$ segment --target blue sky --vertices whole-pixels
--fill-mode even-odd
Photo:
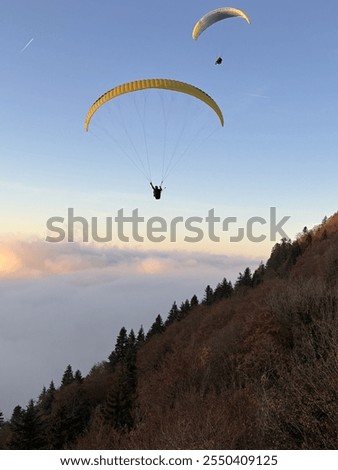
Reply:
[[[100,345],[94,354],[81,359],[81,345],[63,347],[64,355],[57,360],[52,352],[57,367],[39,366],[40,375],[28,387],[30,395],[14,396],[9,386],[1,393],[11,398],[0,406],[8,412],[21,400],[23,405],[41,390],[35,390],[36,382],[46,385],[72,362],[85,371],[97,360],[104,359],[111,351],[111,343],[101,338],[102,329],[111,330],[111,338],[115,337],[123,321],[116,313],[110,320],[105,313],[112,303],[117,311],[122,303],[119,292],[132,278],[135,292],[123,306],[123,318],[130,328],[133,323],[127,312],[134,309],[138,291],[144,287],[148,300],[143,300],[138,323],[149,323],[161,309],[166,315],[173,300],[181,301],[196,292],[201,298],[205,284],[217,283],[224,275],[232,279],[248,265],[254,268],[260,260],[266,260],[275,241],[253,243],[245,237],[241,243],[214,243],[207,240],[192,244],[178,242],[121,244],[116,240],[106,246],[69,244],[68,248],[45,243],[47,219],[54,216],[66,217],[69,206],[81,217],[98,217],[102,226],[106,217],[115,217],[121,207],[128,216],[135,207],[145,219],[158,215],[169,222],[176,216],[205,218],[212,207],[220,218],[237,217],[239,226],[244,226],[249,218],[257,216],[268,219],[270,207],[277,207],[277,217],[291,216],[284,228],[292,239],[305,225],[311,227],[336,211],[338,159],[338,39],[336,23],[338,4],[332,0],[320,6],[313,1],[242,0],[228,5],[243,9],[251,18],[251,25],[238,18],[219,22],[194,41],[191,34],[195,22],[208,11],[225,5],[215,0],[185,0],[180,2],[88,0],[77,1],[3,0],[1,4],[0,28],[1,80],[0,195],[1,199],[0,260],[1,288],[4,298],[0,314],[9,328],[2,335],[3,353],[10,357],[17,343],[11,332],[22,316],[38,323],[36,315],[46,309],[60,318],[60,336],[66,319],[71,317],[74,331],[81,325],[87,325],[93,308],[99,311],[93,333]],[[167,94],[164,102],[175,125],[186,114],[185,125],[189,126],[189,150],[170,173],[161,202],[153,199],[148,182],[121,152],[116,144],[122,137],[121,127],[113,126],[113,140],[100,140],[95,132],[86,133],[83,128],[85,116],[91,104],[108,89],[128,81],[155,77],[171,78],[193,84],[212,96],[223,111],[225,124],[223,129],[211,109],[179,94],[171,101]],[[156,160],[162,134],[157,113],[149,106],[150,136],[155,142],[152,158]],[[130,130],[136,113],[134,100],[127,96],[112,112],[123,110]],[[82,317],[74,306],[74,292],[85,292],[89,285],[93,290],[92,302],[83,301]],[[45,328],[35,360],[52,340]],[[95,125],[106,118],[99,110],[91,122]],[[55,300],[61,285],[65,292],[60,306]],[[215,67],[214,60],[222,54],[223,64]],[[135,145],[142,149],[142,138],[137,135]],[[19,367],[19,361],[13,357],[12,367]],[[26,338],[27,345],[36,340],[34,336]],[[116,265],[121,268],[116,282]],[[11,366],[4,365],[2,375]],[[176,135],[167,139],[171,145]]]
[[[104,92],[118,84],[145,77],[167,77],[189,82],[203,89],[215,99],[223,111],[226,123],[223,129],[215,125],[212,136],[182,159],[170,175],[161,211],[185,204],[198,208],[200,203],[219,208],[225,216],[246,209],[247,216],[260,215],[266,207],[275,206],[293,218],[290,224],[291,238],[305,224],[310,226],[334,211],[336,162],[335,155],[338,133],[336,126],[338,55],[335,21],[336,2],[326,2],[327,15],[320,14],[315,3],[300,1],[296,2],[242,1],[235,5],[249,13],[252,22],[250,26],[240,19],[231,19],[216,24],[195,41],[191,40],[191,30],[196,21],[210,9],[220,6],[216,1],[186,1],[174,7],[166,1],[158,9],[158,1],[127,2],[93,1],[72,2],[16,1],[3,2],[1,20],[2,81],[0,118],[2,123],[1,160],[1,195],[6,201],[2,219],[11,220],[11,224],[3,224],[2,231],[20,230],[18,223],[22,211],[47,215],[64,213],[64,207],[80,207],[83,192],[94,200],[97,194],[109,194],[100,211],[107,213],[115,209],[113,200],[119,200],[126,191],[130,208],[150,197],[146,182],[125,157],[112,155],[116,149],[101,146],[93,136],[82,131],[84,118],[91,103]],[[43,232],[44,224],[38,219],[31,222],[31,232]],[[225,61],[218,67],[213,64],[219,53]],[[206,110],[207,119],[214,120],[214,116]],[[28,48],[21,50],[33,38]]]

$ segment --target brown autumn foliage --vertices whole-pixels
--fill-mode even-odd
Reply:
[[[138,347],[136,365],[137,385],[133,395],[132,415],[134,424],[131,429],[116,428],[104,418],[107,397],[121,379],[121,374],[104,363],[95,367],[82,384],[72,384],[57,391],[51,415],[57,417],[62,406],[71,401],[74,408],[79,390],[89,418],[79,434],[62,444],[64,448],[79,449],[336,449],[338,442],[338,318],[338,215],[336,214],[319,226],[303,232],[294,243],[284,240],[273,251],[262,281],[255,287],[243,287],[229,298],[206,305],[194,306],[184,318],[168,325],[163,333],[154,335]]]

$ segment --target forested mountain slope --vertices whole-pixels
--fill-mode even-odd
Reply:
[[[146,335],[141,328],[137,335],[122,328],[108,360],[94,366],[86,378],[82,378],[78,370],[74,375],[69,365],[58,390],[53,385],[43,391],[36,402],[31,401],[26,409],[17,406],[9,423],[3,423],[0,432],[1,448],[91,449],[336,449],[338,442],[338,350],[337,343],[338,219],[337,214],[311,230],[305,228],[295,241],[283,240],[274,247],[268,261],[253,273],[247,268],[238,278],[234,286],[224,278],[214,289],[207,285],[204,298],[199,302],[196,296],[178,306],[174,303],[165,322],[159,315]]]

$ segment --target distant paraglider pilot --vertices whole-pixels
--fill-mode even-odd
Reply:
[[[222,57],[218,57],[215,62],[215,65],[218,65],[222,64]]]
[[[161,193],[163,189],[161,185],[159,186],[154,186],[151,181],[150,184],[153,190],[153,195],[155,199],[160,199],[161,197]]]

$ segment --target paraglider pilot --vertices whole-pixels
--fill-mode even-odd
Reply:
[[[153,195],[155,199],[160,199],[161,197],[161,193],[163,189],[161,185],[159,186],[153,186],[152,182],[150,182],[150,184],[153,190]]]
[[[220,65],[222,62],[222,57],[218,57],[215,62],[215,65]]]

